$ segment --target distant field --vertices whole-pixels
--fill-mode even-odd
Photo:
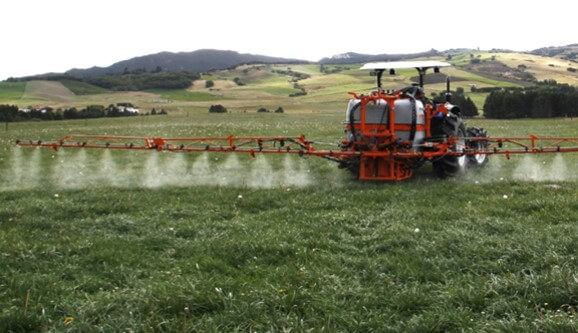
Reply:
[[[46,101],[46,102],[50,101],[59,102],[74,102],[75,98],[75,94],[64,85],[60,82],[56,81],[30,81],[26,83],[25,91],[22,99]]]
[[[165,99],[180,101],[188,101],[192,102],[203,101],[210,101],[219,100],[223,99],[223,97],[206,92],[202,92],[182,90],[150,90],[149,92],[157,94],[162,98]]]
[[[502,158],[492,157],[489,166],[453,180],[438,180],[431,175],[431,166],[422,168],[413,180],[400,183],[358,183],[332,162],[320,159],[276,156],[253,159],[245,155],[159,153],[154,151],[128,152],[21,149],[11,145],[15,138],[51,140],[71,133],[154,136],[305,135],[314,140],[337,143],[343,137],[343,111],[297,114],[209,114],[201,109],[188,115],[52,122],[14,123],[0,133],[0,308],[0,331],[197,331],[201,332],[222,331],[432,332],[577,332],[578,285],[576,279],[578,200],[577,155]],[[468,123],[487,128],[492,136],[558,135],[575,137],[578,120],[561,119],[504,121],[476,119]]]
[[[498,60],[511,67],[516,68],[520,65],[523,65],[527,67],[526,71],[531,73],[539,80],[554,79],[560,83],[567,83],[578,87],[578,74],[575,72],[570,72],[566,69],[570,67],[578,69],[578,64],[565,60],[554,58],[544,57],[526,54],[516,54],[500,53],[496,55]]]
[[[17,103],[21,99],[25,89],[26,83],[24,82],[0,82],[0,103]]]
[[[62,84],[76,95],[91,95],[104,93],[109,91],[103,88],[86,83],[77,81],[68,80],[64,80],[59,82],[63,83]]]

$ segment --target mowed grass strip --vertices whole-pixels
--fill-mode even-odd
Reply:
[[[104,93],[109,92],[109,90],[87,83],[79,81],[69,80],[61,80],[60,82],[67,88],[71,91],[76,95],[87,95],[100,94]]]
[[[14,103],[21,98],[24,93],[26,85],[26,82],[0,82],[0,102],[7,103]]]
[[[217,95],[207,92],[198,91],[178,90],[168,90],[157,89],[153,90],[149,90],[148,92],[159,94],[162,98],[170,100],[195,102],[208,101],[222,100],[227,98],[226,97]]]

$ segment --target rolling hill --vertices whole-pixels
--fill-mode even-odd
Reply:
[[[205,72],[210,70],[230,68],[241,64],[256,63],[264,63],[268,64],[279,63],[289,64],[296,63],[308,63],[304,60],[273,57],[250,54],[243,54],[233,51],[204,49],[191,52],[182,52],[176,53],[168,52],[164,52],[137,57],[115,63],[107,67],[94,67],[86,69],[71,69],[64,74],[74,77],[81,78],[89,78],[101,76],[109,74],[121,74],[126,70],[144,69],[150,72],[159,68],[165,71],[176,71]]]
[[[417,53],[403,54],[380,54],[376,55],[355,53],[356,52],[349,52],[337,55],[319,60],[319,64],[353,64],[369,62],[384,61],[397,61],[409,59],[413,59],[423,57],[443,56],[444,52],[440,52],[434,49],[424,52]]]
[[[574,62],[578,62],[577,58],[578,54],[578,44],[571,44],[566,46],[555,46],[540,48],[529,52],[530,54],[549,57],[554,57],[559,58],[565,60],[569,60]]]

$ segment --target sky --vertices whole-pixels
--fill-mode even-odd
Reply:
[[[574,15],[578,8],[578,2],[565,0],[534,1],[502,0],[465,1],[449,0],[376,1],[370,0],[345,1],[285,0],[236,0],[141,1],[123,0],[9,0],[2,4],[0,63],[0,79],[97,66],[108,66],[118,61],[163,51],[184,52],[207,48],[317,61],[322,58],[347,52],[374,54],[389,53],[408,53],[455,48],[476,48],[485,49],[500,48],[522,51],[548,46],[557,46],[578,43],[578,26]]]

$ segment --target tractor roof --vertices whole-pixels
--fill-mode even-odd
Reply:
[[[378,62],[368,63],[362,66],[360,69],[365,70],[376,70],[399,69],[412,68],[421,69],[425,69],[438,67],[447,67],[452,65],[446,62],[436,61],[397,61],[395,62]]]

